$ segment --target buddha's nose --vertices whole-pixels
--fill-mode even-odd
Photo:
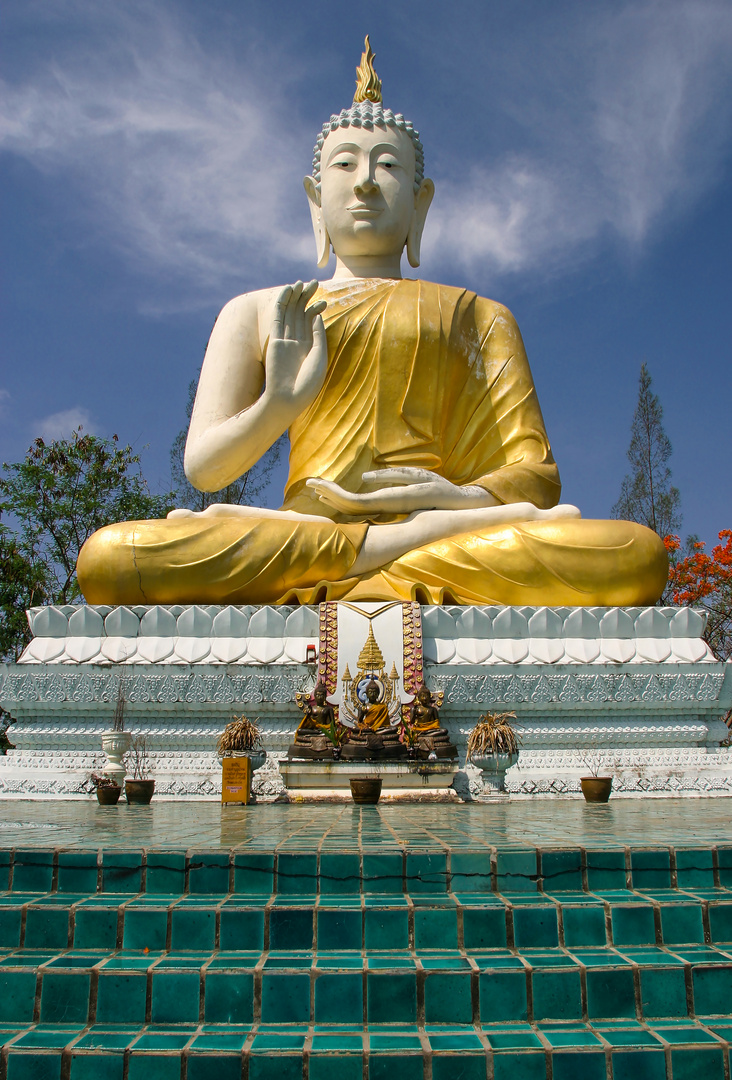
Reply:
[[[378,189],[378,187],[373,176],[368,171],[364,170],[361,174],[356,177],[354,185],[354,191],[357,195],[368,194]]]

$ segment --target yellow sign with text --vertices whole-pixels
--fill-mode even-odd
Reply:
[[[221,799],[222,803],[233,802],[247,805],[251,802],[252,764],[250,757],[238,757],[236,758],[224,758],[222,762],[222,792]]]

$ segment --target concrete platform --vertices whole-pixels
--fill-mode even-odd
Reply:
[[[514,711],[521,736],[521,756],[505,781],[512,796],[560,798],[579,795],[580,777],[588,771],[588,761],[614,774],[614,791],[633,798],[732,795],[732,754],[723,717],[732,704],[732,663],[716,662],[703,639],[704,615],[687,608],[509,608],[403,605],[400,634],[378,622],[395,614],[392,609],[375,618],[376,633],[410,697],[421,679],[445,698],[440,717],[460,755],[453,787],[465,801],[484,794],[481,774],[465,759],[467,738],[484,711]],[[331,699],[338,705],[344,671],[361,647],[367,621],[349,622],[354,605],[325,604],[315,607],[140,606],[132,609],[84,606],[34,608],[28,613],[34,637],[17,665],[0,665],[0,704],[16,719],[9,736],[14,749],[0,759],[0,797],[87,798],[91,773],[106,767],[100,738],[110,727],[120,686],[126,696],[126,729],[147,738],[157,795],[172,799],[217,800],[221,778],[215,740],[233,715],[257,716],[269,761],[254,778],[257,797],[275,799],[285,791],[276,763],[285,756],[301,717],[296,697],[331,672]],[[318,664],[306,661],[316,648]]]

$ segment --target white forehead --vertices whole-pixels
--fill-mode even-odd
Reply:
[[[405,168],[414,172],[416,165],[414,146],[412,140],[405,132],[391,127],[368,130],[362,127],[349,126],[330,133],[324,141],[321,160],[326,166],[333,156],[348,149],[370,154],[381,149],[393,153]]]

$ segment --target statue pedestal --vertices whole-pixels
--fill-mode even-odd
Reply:
[[[505,774],[510,797],[580,796],[579,778],[588,773],[588,760],[614,775],[613,799],[624,796],[732,794],[732,750],[719,744],[729,736],[721,717],[732,705],[732,664],[716,662],[701,637],[704,625],[701,615],[684,608],[572,609],[424,606],[416,614],[410,604],[414,638],[420,638],[422,673],[431,691],[445,693],[440,719],[460,753],[453,787],[463,799],[483,794],[480,772],[464,762],[467,737],[482,712],[516,711],[522,741],[519,762]],[[125,684],[125,729],[148,736],[156,798],[219,798],[222,772],[215,747],[217,737],[234,714],[259,718],[269,760],[254,776],[253,789],[260,799],[281,795],[286,788],[276,763],[284,758],[300,718],[294,695],[312,690],[321,668],[306,661],[308,645],[323,646],[318,608],[186,606],[118,608],[70,607],[33,609],[30,616],[34,637],[18,664],[0,666],[0,704],[17,720],[8,733],[14,749],[0,759],[0,795],[4,798],[90,798],[90,774],[106,765],[101,738],[111,725],[120,679]],[[343,644],[329,637],[334,664]]]
[[[321,798],[342,797],[351,799],[349,782],[351,778],[378,777],[382,779],[382,797],[431,795],[450,793],[457,797],[451,789],[458,767],[457,763],[405,761],[395,762],[331,761],[282,760],[278,765],[286,787],[293,797]]]

